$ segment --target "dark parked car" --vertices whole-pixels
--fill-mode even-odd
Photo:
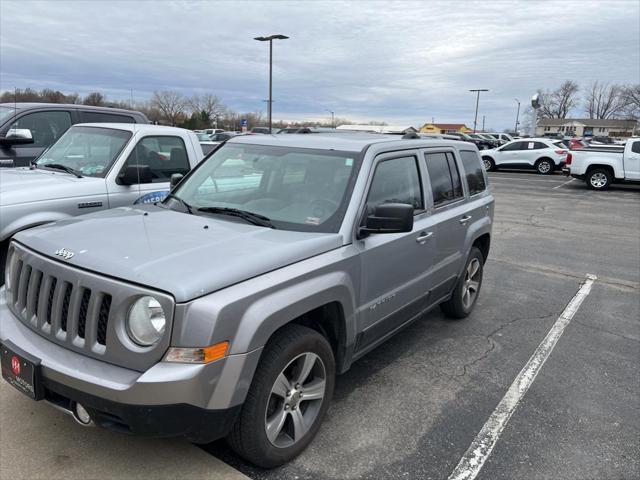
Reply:
[[[146,124],[150,123],[145,115],[139,112],[121,109],[70,104],[26,103],[1,103],[0,108],[0,167],[27,166],[47,148],[60,138],[65,131],[72,125],[80,123],[139,123]]]

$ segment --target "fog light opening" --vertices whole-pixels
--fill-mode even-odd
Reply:
[[[91,416],[84,406],[74,401],[71,405],[71,411],[75,420],[82,425],[87,427],[93,425],[93,420],[92,422]]]

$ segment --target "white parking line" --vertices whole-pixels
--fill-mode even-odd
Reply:
[[[585,280],[578,291],[558,318],[550,330],[511,385],[503,398],[478,434],[448,478],[448,480],[473,480],[478,474],[491,453],[498,439],[507,423],[520,402],[533,382],[566,328],[584,300],[590,292],[591,288],[597,277],[588,273]]]
[[[576,178],[571,178],[571,179],[565,182],[560,185],[553,187],[553,189],[557,189],[574,181],[575,179]]]

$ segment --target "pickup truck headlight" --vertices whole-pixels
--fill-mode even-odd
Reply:
[[[143,346],[151,346],[161,339],[165,331],[166,323],[166,316],[159,301],[153,297],[149,296],[144,296],[135,301],[129,310],[126,321],[128,336],[137,344]]]

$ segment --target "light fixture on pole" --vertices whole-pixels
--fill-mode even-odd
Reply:
[[[290,37],[280,34],[275,34],[275,35],[255,37],[254,40],[263,42],[268,41],[269,43],[269,90],[268,111],[268,115],[269,133],[272,133],[272,105],[273,101],[272,96],[272,68],[273,46],[273,40],[278,39],[284,40]]]
[[[324,109],[331,114],[331,127],[334,128],[335,128],[334,117],[334,111],[328,109]]]
[[[520,103],[520,102],[516,97],[515,100],[516,101],[518,106],[517,108],[517,112],[515,125],[514,132],[517,137],[518,133],[519,117]]]
[[[487,92],[490,90],[486,89],[471,89],[468,91],[473,92],[477,92],[476,109],[475,108],[474,124],[473,133],[476,133],[477,119],[478,112],[479,100],[480,92]]]

